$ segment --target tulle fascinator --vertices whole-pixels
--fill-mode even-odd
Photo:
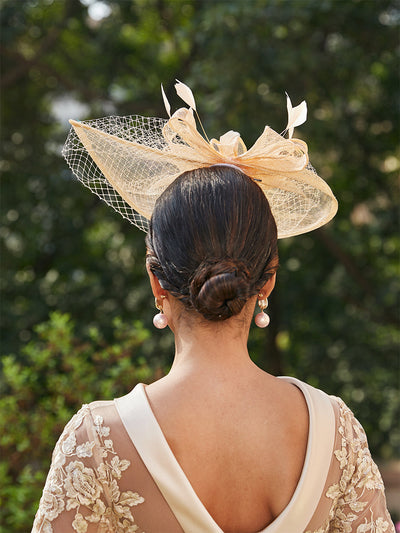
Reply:
[[[279,134],[267,126],[251,148],[247,149],[238,132],[229,131],[216,140],[199,133],[196,123],[197,111],[193,93],[187,85],[177,81],[175,87],[178,95],[189,107],[181,108],[171,115],[171,107],[162,88],[162,94],[169,119],[133,115],[122,117],[114,116],[81,122],[70,120],[72,127],[63,150],[63,154],[74,174],[82,183],[124,217],[141,229],[146,231],[156,200],[171,183],[183,172],[199,168],[223,164],[237,167],[255,181],[265,194],[268,200],[277,225],[279,238],[289,237],[310,231],[328,222],[337,212],[337,202],[329,186],[319,177],[309,161],[307,143],[292,137],[294,128],[305,122],[307,113],[306,102],[294,107],[287,95],[288,123],[283,134]]]

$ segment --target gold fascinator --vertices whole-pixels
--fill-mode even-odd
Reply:
[[[79,180],[124,217],[141,229],[146,231],[156,200],[171,183],[183,172],[198,168],[224,164],[237,167],[255,181],[262,189],[268,200],[277,225],[279,238],[289,237],[313,230],[328,222],[337,212],[337,202],[329,186],[317,174],[309,162],[307,145],[303,141],[292,138],[294,127],[306,121],[307,109],[305,101],[293,108],[287,95],[288,124],[284,133],[288,133],[288,139],[267,126],[252,147],[248,151],[238,132],[230,131],[221,136],[219,140],[205,138],[197,131],[195,113],[198,118],[194,96],[190,88],[179,81],[175,86],[177,93],[189,107],[179,109],[171,115],[169,103],[162,88],[162,94],[169,119],[149,118],[135,115],[123,117],[114,116],[81,122],[70,120],[72,127],[62,152],[73,172]]]

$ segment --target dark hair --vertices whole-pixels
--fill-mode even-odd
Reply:
[[[220,165],[186,172],[177,178],[157,200],[146,239],[147,249],[147,259],[150,269],[159,280],[162,287],[184,303],[186,309],[195,309],[208,320],[216,321],[226,319],[239,313],[248,299],[259,291],[278,267],[277,230],[267,199],[259,186],[250,178],[235,168]]]

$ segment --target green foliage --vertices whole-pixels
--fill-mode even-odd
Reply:
[[[123,395],[138,382],[148,382],[154,380],[155,369],[149,365],[142,348],[150,333],[139,320],[129,325],[115,318],[112,329],[112,339],[106,342],[102,333],[98,328],[92,326],[84,337],[76,337],[76,326],[68,315],[54,312],[48,321],[35,328],[35,338],[26,345],[18,356],[12,355],[2,357],[2,378],[0,406],[0,446],[2,450],[0,465],[0,500],[1,504],[0,523],[4,524],[4,531],[16,531],[28,529],[37,506],[55,443],[65,424],[82,405],[99,398],[110,399]]]
[[[267,124],[281,132],[286,124],[284,91],[288,91],[294,105],[306,98],[310,119],[295,132],[308,143],[312,163],[331,186],[339,202],[339,213],[328,227],[280,243],[280,272],[270,303],[271,324],[267,331],[252,329],[248,346],[257,363],[273,373],[293,374],[345,399],[365,427],[373,453],[386,459],[399,455],[399,355],[398,312],[399,278],[398,185],[396,181],[400,163],[398,144],[399,105],[398,100],[399,10],[397,0],[268,0],[203,2],[191,0],[4,0],[1,5],[1,100],[2,189],[0,219],[2,353],[15,355],[2,357],[0,442],[6,451],[1,469],[4,480],[1,507],[7,532],[28,530],[54,442],[65,422],[82,402],[125,394],[137,380],[147,380],[170,365],[173,337],[165,333],[146,334],[154,311],[144,267],[144,236],[72,178],[59,152],[67,134],[67,118],[85,119],[114,114],[165,115],[159,88],[162,81],[174,109],[182,104],[172,91],[175,77],[191,85],[208,136],[217,138],[229,129],[239,130],[248,148]],[[103,4],[103,16],[94,16],[97,4]]]

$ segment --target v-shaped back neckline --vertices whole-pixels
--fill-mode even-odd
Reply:
[[[224,533],[217,524],[197,495],[172,451],[150,406],[143,384],[138,384],[129,394],[114,401],[121,420],[133,444],[137,450],[148,470],[184,531],[192,533]],[[305,398],[309,415],[309,429],[306,455],[300,478],[291,499],[283,511],[270,524],[256,533],[302,533],[310,521],[317,506],[324,487],[330,464],[335,436],[335,420],[333,408],[328,395],[295,378],[283,376],[279,378],[298,386]]]

